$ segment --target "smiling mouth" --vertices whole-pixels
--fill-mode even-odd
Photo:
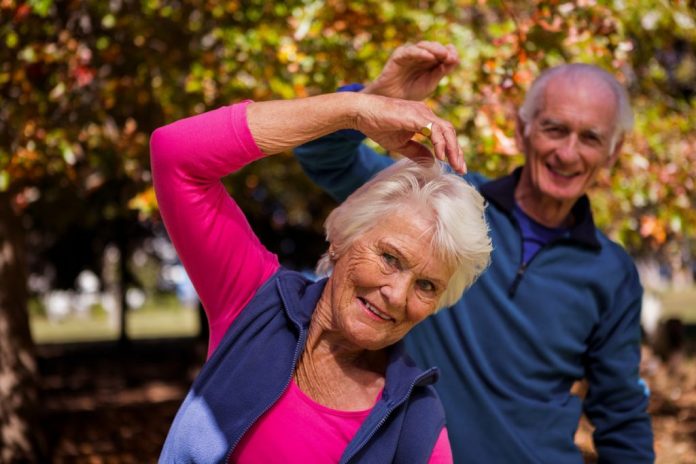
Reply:
[[[369,302],[363,298],[358,297],[358,298],[366,309],[372,314],[382,320],[387,321],[396,321],[392,317],[380,311]]]
[[[568,179],[572,178],[578,175],[579,174],[575,171],[566,171],[556,168],[555,168],[548,164],[546,164],[547,169],[553,173],[554,174],[561,177]]]

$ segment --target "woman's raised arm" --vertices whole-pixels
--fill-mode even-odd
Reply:
[[[262,102],[251,104],[248,111],[249,127],[258,146],[264,153],[273,154],[287,150],[337,130],[349,128],[359,130],[385,148],[411,158],[431,159],[432,155],[428,148],[412,139],[415,133],[422,132],[427,126],[435,155],[440,160],[447,161],[458,173],[466,170],[462,152],[457,142],[455,129],[449,122],[437,117],[424,103],[358,93],[336,93],[295,100]]]
[[[461,152],[456,143],[456,136],[451,125],[437,117],[424,104],[377,96],[348,94],[325,95],[296,100],[253,103],[246,102],[183,119],[156,130],[151,137],[151,156],[153,179],[161,213],[170,236],[206,310],[210,326],[209,355],[214,350],[229,326],[259,288],[279,267],[277,258],[260,244],[241,211],[222,185],[221,178],[262,157],[280,152],[339,129],[350,128],[360,130],[386,148],[414,158],[431,157],[427,147],[410,139],[426,124],[431,127],[434,150],[439,158],[449,159],[454,168],[463,168]]]
[[[209,355],[214,351],[228,327],[258,289],[278,268],[277,258],[260,244],[241,211],[229,195],[220,180],[224,176],[259,158],[264,156],[255,143],[246,125],[246,102],[180,120],[156,130],[151,137],[151,160],[154,184],[161,214],[171,239],[204,306],[210,326]]]

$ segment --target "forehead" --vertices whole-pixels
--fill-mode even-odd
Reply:
[[[404,243],[408,245],[413,244],[419,244],[416,246],[430,245],[434,227],[434,218],[433,214],[426,211],[422,208],[418,208],[411,206],[406,205],[398,207],[395,211],[383,218],[365,234],[365,238],[371,241],[392,240]]]
[[[385,248],[391,253],[397,253],[405,260],[409,266],[417,267],[430,273],[449,273],[449,266],[434,245],[432,239],[435,231],[434,214],[423,208],[405,206],[388,215],[366,233],[363,237],[363,242],[371,248],[381,252]]]
[[[553,78],[549,81],[543,95],[543,101],[536,119],[541,121],[550,120],[585,129],[592,129],[604,132],[612,131],[616,122],[617,106],[617,98],[610,86],[600,78],[592,75],[562,75]]]

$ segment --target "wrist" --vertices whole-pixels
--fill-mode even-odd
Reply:
[[[344,95],[348,99],[348,108],[346,125],[344,126],[346,131],[355,132],[360,133],[359,124],[360,119],[364,114],[366,108],[369,108],[369,103],[370,97],[364,94],[358,92],[350,95]]]
[[[362,95],[359,95],[365,87],[363,84],[357,83],[353,83],[341,86],[337,89],[337,93],[342,94],[340,93],[351,94],[344,97],[349,99],[348,104],[347,119],[344,126],[347,129],[343,129],[336,132],[339,135],[353,141],[362,141],[366,136],[357,130],[358,120],[361,114],[361,105],[364,104],[364,99]]]

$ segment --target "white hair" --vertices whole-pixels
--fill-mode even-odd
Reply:
[[[633,114],[625,87],[617,81],[615,77],[606,71],[596,66],[582,63],[574,63],[560,65],[546,70],[533,82],[518,113],[520,118],[525,125],[525,135],[529,135],[530,124],[542,107],[546,88],[554,77],[588,77],[600,80],[609,86],[616,99],[616,117],[610,145],[610,152],[613,152],[615,145],[624,134],[633,128]]]
[[[344,202],[330,213],[324,225],[327,240],[331,243],[336,256],[341,257],[360,236],[368,231],[386,217],[407,207],[421,207],[423,211],[432,212],[433,230],[432,244],[438,256],[456,269],[438,303],[439,308],[450,306],[458,300],[464,291],[488,265],[492,248],[484,213],[485,201],[475,189],[460,177],[447,171],[443,164],[437,161],[428,167],[404,158],[381,172],[357,190]],[[322,256],[317,266],[317,274],[329,275],[334,266],[328,252]]]

